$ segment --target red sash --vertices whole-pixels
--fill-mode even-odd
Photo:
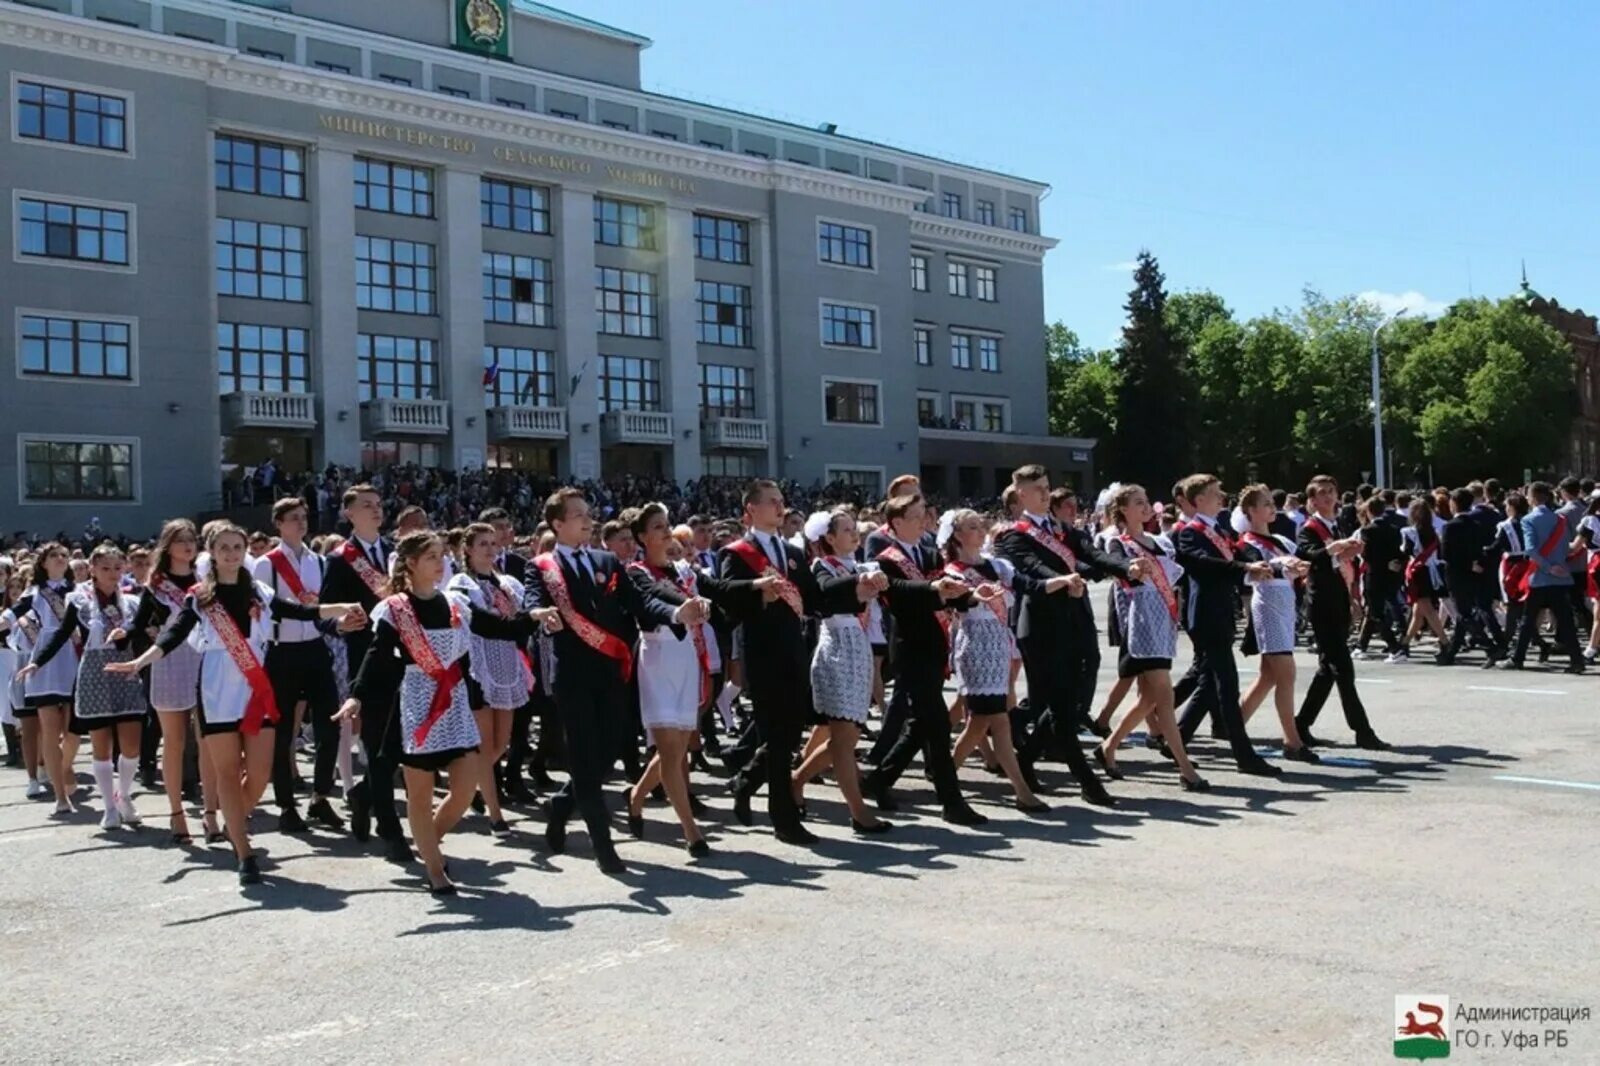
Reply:
[[[908,580],[920,582],[929,580],[912,559],[896,544],[890,544],[879,553],[879,558],[887,558],[898,565],[905,574]],[[950,638],[950,619],[947,609],[940,608],[935,610],[935,618],[938,623],[944,638],[947,650],[951,645]]]
[[[496,574],[484,579],[470,572],[466,575],[484,595],[490,609],[504,619],[513,619],[518,609]],[[531,692],[534,682],[534,673],[531,659],[526,649],[519,646],[517,650],[523,670],[524,680]]]
[[[1558,520],[1550,535],[1540,547],[1540,555],[1547,558],[1555,555],[1566,541],[1566,520],[1557,515]],[[1569,555],[1565,557],[1570,562],[1576,557]]]
[[[849,567],[844,561],[835,556],[827,556],[823,558],[824,567],[836,576],[853,576],[857,573]],[[856,615],[859,624],[864,632],[870,628],[870,610],[864,606]]]
[[[805,611],[801,594],[797,586],[784,574],[780,574],[762,549],[749,539],[741,538],[730,542],[726,547],[741,559],[759,578],[771,573],[778,577],[777,587],[780,598],[793,610],[797,617],[804,617]]]
[[[1327,527],[1321,517],[1313,515],[1307,518],[1306,524],[1325,546],[1333,540],[1332,533]],[[1356,582],[1355,569],[1348,559],[1341,559],[1337,561],[1337,568],[1348,589],[1354,594]]]
[[[395,628],[401,643],[414,663],[435,685],[427,714],[412,734],[413,745],[419,748],[424,744],[429,733],[450,707],[454,690],[462,678],[461,660],[457,658],[447,668],[440,660],[406,595],[400,594],[386,598],[391,623]],[[463,624],[458,607],[451,602],[450,623],[453,629]]]
[[[1526,558],[1514,560],[1508,557],[1502,557],[1500,565],[1500,574],[1507,601],[1511,603],[1522,603],[1529,595],[1531,576],[1536,568],[1533,562]]]
[[[976,574],[979,584],[984,580],[982,574],[969,564],[959,560],[948,562],[945,569],[947,573],[959,578],[969,585],[973,585],[974,581],[968,574]],[[1009,628],[1009,618],[1003,596],[988,600],[985,604],[1001,623]]]
[[[90,582],[86,587],[89,601],[98,610],[102,617],[106,634],[123,626],[123,608],[121,591],[114,593],[110,605],[102,602],[99,592]]]
[[[215,632],[233,663],[250,687],[250,698],[240,726],[241,732],[247,735],[258,735],[264,723],[276,725],[280,718],[272,686],[264,667],[234,620],[219,600],[215,598],[200,610]]]
[[[1407,562],[1404,574],[1408,601],[1414,603],[1418,599],[1412,586],[1418,575],[1431,557],[1437,552],[1440,542],[1437,536],[1434,541],[1429,544]]]
[[[372,593],[380,599],[385,597],[388,587],[387,576],[379,573],[353,539],[346,541],[340,550],[340,555],[352,568]]]
[[[55,614],[57,626],[64,626],[67,611],[66,596],[44,585],[38,586],[36,595],[44,599]],[[75,630],[69,638],[75,653],[81,654],[83,643],[79,633]],[[94,597],[94,590],[90,582],[89,592],[90,596]]]
[[[164,602],[175,611],[182,611],[187,592],[169,581],[166,576],[158,572],[152,572],[148,587],[152,594]]]
[[[1015,524],[1014,530],[1029,536],[1044,546],[1062,560],[1066,567],[1067,573],[1076,573],[1077,563],[1075,555],[1067,544],[1045,528],[1036,525],[1029,519],[1025,517]]]
[[[1197,518],[1188,524],[1186,528],[1201,532],[1217,550],[1224,560],[1232,561],[1234,557],[1233,549],[1223,537],[1219,535],[1211,525]]]
[[[1129,536],[1121,535],[1119,539],[1126,549],[1131,552],[1134,558],[1145,558],[1151,561],[1150,576],[1151,582],[1160,592],[1172,619],[1175,623],[1179,620],[1180,612],[1177,596],[1160,558]]]
[[[559,562],[553,553],[543,553],[533,560],[535,567],[539,570],[547,591],[557,608],[564,623],[591,649],[616,661],[619,665],[624,683],[631,680],[633,669],[633,654],[621,639],[577,611],[573,603]]]
[[[709,650],[704,633],[704,623],[698,623],[687,627],[694,645],[700,668],[700,703],[703,707],[711,699],[711,674]],[[644,562],[630,563],[628,568],[643,571],[655,580],[670,581],[690,600],[698,596],[696,578],[692,569],[688,568],[676,575],[658,570]]]
[[[272,549],[265,555],[275,573],[299,603],[306,605],[317,605],[319,596],[306,590],[297,566],[280,546]],[[368,562],[368,570],[372,569]],[[361,554],[358,549],[357,556]]]

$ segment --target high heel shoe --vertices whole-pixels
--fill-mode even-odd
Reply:
[[[178,811],[169,814],[169,823],[172,823],[171,834],[171,843],[177,846],[187,846],[193,844],[193,838],[188,829],[184,812]]]
[[[644,839],[644,824],[642,811],[637,814],[632,811],[631,790],[624,788],[623,793],[627,825],[630,836],[636,839]]]
[[[889,832],[893,827],[892,823],[880,820],[873,823],[863,823],[851,818],[851,831],[861,835],[881,835]]]
[[[1028,815],[1038,815],[1047,813],[1052,809],[1049,805],[1036,799],[1029,803],[1024,803],[1022,800],[1018,799],[1014,801],[1016,809]]]
[[[216,821],[216,816],[214,812],[207,812],[204,817],[205,833],[205,842],[209,844],[224,843],[227,839],[226,833],[219,828]]]
[[[709,857],[712,852],[706,840],[702,838],[688,843],[687,847],[688,853],[692,858],[699,859]]]
[[[1115,780],[1123,780],[1125,776],[1122,771],[1108,760],[1102,747],[1096,746],[1094,750],[1094,757],[1108,778]]]
[[[239,860],[238,867],[238,880],[240,885],[253,885],[261,882],[261,875],[257,859],[253,853]]]
[[[1210,785],[1205,779],[1198,776],[1191,778],[1181,778],[1182,789],[1187,792],[1193,792],[1202,793],[1210,791]]]

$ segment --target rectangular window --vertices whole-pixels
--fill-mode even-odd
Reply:
[[[914,205],[914,210],[921,213],[928,213],[930,209],[929,205],[929,201],[926,199]],[[929,191],[922,187],[913,185],[911,187],[924,192]]]
[[[270,50],[251,47],[247,47],[244,52],[250,56],[282,62],[285,58],[283,54]]]
[[[594,201],[595,242],[599,244],[655,251],[654,209],[648,205],[597,197]]]
[[[826,345],[870,349],[877,347],[875,324],[876,313],[871,309],[825,302],[822,306],[822,343]]]
[[[703,454],[703,469],[706,477],[718,477],[748,479],[756,476],[758,472],[756,459],[754,455],[735,453],[714,453]]]
[[[936,425],[938,414],[938,396],[918,395],[916,399],[918,424],[921,427],[932,427]]]
[[[127,266],[129,262],[130,237],[128,212],[122,210],[25,198],[20,200],[20,251],[26,257],[57,259]]]
[[[980,417],[979,428],[985,432],[998,433],[1005,433],[1005,407],[1002,403],[985,402],[980,405]]]
[[[878,385],[869,383],[829,380],[825,379],[825,421],[832,423],[855,424],[877,424],[879,420],[878,409]]]
[[[980,199],[975,202],[975,221],[980,224],[990,226],[995,225],[995,202],[988,200]]]
[[[752,322],[751,291],[748,286],[698,281],[699,339],[701,343],[740,347],[752,347]]]
[[[944,216],[958,219],[962,217],[962,198],[960,194],[949,192],[943,192],[941,200],[941,211]]]
[[[398,465],[410,465],[437,469],[441,464],[441,447],[437,444],[417,441],[383,440],[381,441],[361,441],[361,468],[367,470],[379,470]]]
[[[726,150],[726,146],[721,143],[709,140],[699,140],[700,146],[717,150]]]
[[[485,321],[537,327],[553,327],[553,269],[550,261],[546,259],[485,252],[482,257],[483,296]]]
[[[971,337],[963,334],[951,334],[951,366],[958,369],[970,370],[972,366]]]
[[[493,178],[482,178],[480,187],[481,223],[484,227],[528,233],[550,234],[549,192],[545,188]]]
[[[959,262],[950,262],[947,267],[948,277],[948,291],[951,296],[965,297],[969,296],[969,268],[967,264]]]
[[[20,370],[26,376],[132,381],[132,329],[129,323],[31,315],[23,315],[21,321],[19,360]]]
[[[322,61],[318,61],[314,65],[316,69],[334,73],[348,75],[352,73],[351,68],[345,65]]]
[[[659,138],[671,141],[676,141],[681,140],[676,133],[664,131],[652,131],[653,135]]]
[[[748,265],[750,261],[749,238],[749,224],[743,221],[715,216],[696,214],[694,218],[696,258],[708,260]]]
[[[358,399],[366,400],[378,398],[433,399],[438,397],[438,370],[434,341],[428,339],[381,335],[359,334],[357,351],[358,361]]]
[[[25,497],[30,500],[132,501],[134,497],[133,461],[135,445],[131,443],[103,443],[24,439]]]
[[[854,490],[868,500],[880,498],[883,491],[882,472],[878,470],[844,467],[828,467],[825,472],[830,483],[842,485],[849,489]]]
[[[403,76],[387,74],[379,74],[378,78],[380,82],[392,85],[408,87],[412,85],[411,79]]]
[[[913,253],[910,258],[911,272],[911,286],[914,291],[925,292],[929,290],[929,258],[925,255]]]
[[[755,149],[746,149],[744,152],[745,155],[761,159],[769,159],[772,157],[767,152]]]
[[[304,228],[244,220],[218,219],[215,224],[217,295],[297,302],[306,300],[306,232]]]
[[[600,375],[597,379],[600,411],[604,412],[616,410],[660,411],[661,406],[659,363],[656,359],[611,355],[603,355]]]
[[[434,246],[422,243],[358,235],[356,239],[357,269],[357,308],[425,315],[434,314]]]
[[[308,333],[305,329],[249,324],[219,323],[217,327],[217,361],[220,394],[236,392],[307,393],[309,385]]]
[[[625,121],[611,120],[602,120],[602,125],[607,128],[615,129],[625,131],[631,131],[631,125]]]
[[[125,98],[88,91],[54,86],[34,81],[18,81],[17,132],[21,138],[120,152],[127,152],[127,103]]]
[[[486,407],[508,406],[539,407],[556,407],[555,356],[553,351],[515,347],[485,346],[484,353]]]
[[[431,218],[434,214],[433,173],[428,169],[361,157],[355,158],[355,207],[400,215]]]
[[[985,372],[996,373],[1000,372],[1000,344],[999,339],[992,337],[979,337],[978,341],[979,357],[979,369]]]
[[[437,87],[438,92],[449,97],[467,99],[471,99],[471,93],[465,90],[442,85]]]
[[[916,364],[922,366],[932,366],[932,361],[931,351],[933,331],[929,328],[921,327],[914,327],[914,347]]]
[[[548,112],[550,116],[574,121],[579,120],[580,116],[576,113],[564,110],[551,108]]]
[[[523,101],[507,98],[495,98],[495,103],[500,106],[520,111],[527,111],[527,106]]]
[[[952,399],[952,420],[956,429],[963,430],[971,430],[975,428],[975,402],[968,400],[960,400]]]
[[[990,266],[977,266],[975,269],[976,297],[979,301],[988,302],[995,302],[997,298],[997,269]]]
[[[1028,232],[1028,215],[1026,210],[1022,208],[1011,208],[1008,213],[1008,225],[1011,230],[1022,232]]]
[[[216,189],[278,198],[305,199],[305,155],[303,149],[274,142],[223,134],[218,134],[215,140],[214,159]]]
[[[822,262],[868,269],[873,268],[872,239],[871,231],[864,228],[823,221],[819,221],[819,257]]]
[[[598,332],[606,334],[646,337],[658,337],[655,275],[649,273],[598,267],[595,274]]]
[[[749,368],[710,364],[700,364],[701,406],[703,414],[708,417],[753,418],[755,414],[753,371]]]

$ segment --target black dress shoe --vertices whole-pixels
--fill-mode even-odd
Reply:
[[[1247,775],[1267,777],[1279,777],[1283,774],[1281,769],[1258,756],[1250,759],[1240,760],[1237,766],[1239,772]]]
[[[410,847],[403,838],[396,837],[385,840],[385,859],[390,862],[402,865],[411,863],[415,857]]]
[[[1380,738],[1374,733],[1367,733],[1357,736],[1356,741],[1356,746],[1361,749],[1371,751],[1390,751],[1392,746]]]
[[[1307,745],[1303,743],[1300,747],[1296,748],[1285,747],[1282,752],[1282,756],[1285,760],[1305,763],[1309,765],[1320,765],[1322,761],[1318,755]]]
[[[490,830],[492,834],[499,835],[508,835],[510,832],[510,827],[508,823],[504,818],[493,820],[490,825]]]
[[[1164,739],[1160,739],[1153,748],[1166,760],[1175,764],[1177,760],[1175,755]]]
[[[366,782],[362,781],[351,789],[346,797],[350,810],[350,824],[352,837],[359,842],[365,842],[370,838],[371,818],[370,792]]]
[[[546,843],[552,853],[561,854],[565,852],[566,836],[566,825],[568,813],[564,804],[551,802],[548,812],[548,820],[545,832]]]
[[[1093,750],[1095,758],[1108,778],[1115,780],[1123,780],[1125,776],[1121,770],[1109,762],[1102,747],[1097,745]]]
[[[1117,800],[1097,782],[1082,789],[1082,797],[1084,801],[1092,805],[1109,808],[1117,807]]]
[[[687,847],[688,854],[693,858],[699,859],[709,857],[712,852],[706,840],[702,838],[689,843]]]
[[[643,839],[644,835],[644,821],[642,813],[637,815],[628,810],[626,816],[627,826],[630,836],[636,839]]]
[[[1573,675],[1582,675],[1585,671],[1585,665],[1582,661],[1569,664],[1563,671],[1563,673]]]
[[[891,823],[881,820],[871,824],[862,823],[852,818],[851,823],[852,832],[862,835],[880,835],[889,832],[894,827]]]
[[[1539,647],[1538,656],[1538,661],[1541,665],[1549,662],[1551,655],[1551,645],[1544,644]],[[1520,669],[1520,665],[1517,667]]]
[[[281,809],[278,821],[278,830],[283,833],[302,834],[310,831],[310,827],[295,808],[289,807]]]
[[[988,818],[964,803],[944,808],[942,816],[944,821],[953,824],[963,826],[977,826],[987,824]]]
[[[1031,803],[1025,803],[1020,800],[1015,800],[1014,805],[1016,809],[1031,816],[1048,813],[1051,809],[1049,805],[1036,799]]]
[[[1193,778],[1180,778],[1183,791],[1201,793],[1210,791],[1210,784],[1203,778],[1197,776]]]
[[[327,798],[319,798],[308,807],[307,814],[316,822],[333,831],[342,831],[346,825],[335,811],[330,802]]]
[[[596,863],[601,872],[609,876],[616,876],[628,873],[627,867],[614,851],[596,853],[595,859]]]
[[[777,829],[775,833],[777,839],[784,843],[796,846],[808,846],[816,844],[819,840],[817,836],[799,824]]]
[[[430,879],[424,877],[423,882],[432,896],[436,898],[457,896],[458,892],[457,887],[449,881],[438,885],[433,884]]]
[[[252,854],[240,859],[237,868],[239,885],[251,885],[261,883],[261,874],[256,856]]]
[[[753,824],[751,808],[751,801],[752,793],[741,787],[735,790],[733,808],[735,817],[741,825],[748,827]]]

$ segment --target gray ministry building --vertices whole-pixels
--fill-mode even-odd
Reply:
[[[1041,259],[1056,242],[1038,233],[1041,183],[641,90],[640,59],[648,39],[524,0],[0,0],[0,62],[9,95],[0,130],[7,191],[0,270],[0,435],[12,451],[0,465],[0,528],[77,529],[94,514],[107,529],[144,534],[165,516],[215,508],[223,471],[275,458],[283,470],[410,461],[456,468],[503,466],[588,480],[632,473],[846,479],[877,490],[897,471],[920,470],[929,490],[962,497],[994,494],[1011,466],[1034,460],[1087,488],[1094,442],[1047,437]]]

